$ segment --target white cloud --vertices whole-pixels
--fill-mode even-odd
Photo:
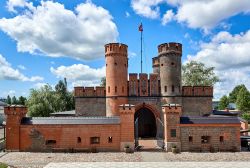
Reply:
[[[215,94],[216,98],[218,98],[225,94],[228,94],[235,86],[241,84],[245,84],[250,90],[250,55],[249,51],[250,45],[250,30],[246,31],[248,32],[233,35],[226,31],[220,32],[213,37],[210,42],[206,43],[202,43],[200,46],[200,50],[194,55],[188,55],[188,60],[194,60],[205,63],[205,65],[215,67],[215,71],[219,78],[222,81],[215,85]]]
[[[38,76],[36,76],[28,77],[23,74],[19,72],[19,70],[12,68],[11,64],[8,62],[7,61],[1,54],[0,56],[0,81],[1,79],[6,80],[13,80],[28,81],[33,82],[38,81],[42,81],[43,79],[42,77]]]
[[[74,11],[65,9],[64,5],[56,2],[48,1],[42,1],[39,6],[31,8],[23,8],[24,12],[20,12],[17,16],[8,19],[4,18],[0,19],[0,29],[7,34],[17,42],[17,48],[19,52],[28,52],[32,54],[42,54],[53,57],[58,57],[63,56],[72,57],[76,59],[90,60],[103,57],[104,52],[103,45],[110,42],[115,42],[118,36],[117,28],[115,24],[112,20],[113,18],[107,10],[88,1],[86,3],[82,3],[77,6]]]
[[[177,6],[178,10],[176,15],[178,22],[183,22],[187,24],[189,28],[201,28],[205,30],[206,31],[218,25],[223,20],[240,13],[246,13],[250,11],[250,1],[248,0],[234,1],[236,0],[228,0],[224,1],[218,0],[192,0],[188,1],[174,0],[169,0],[169,4],[170,3]]]
[[[62,66],[55,68],[52,67],[50,68],[51,72],[59,78],[63,78],[65,77],[75,86],[95,86],[100,84],[101,78],[105,76],[106,71],[106,67],[99,68],[95,69],[88,66],[89,65],[78,64],[74,64],[70,66]]]
[[[173,20],[175,15],[174,16],[173,10],[170,10],[166,11],[166,12],[163,17],[162,20],[162,25],[165,25]]]
[[[129,51],[128,58],[133,58],[137,56],[137,54],[135,52]]]
[[[130,13],[126,11],[125,14],[127,18],[130,17]]]
[[[166,0],[132,0],[131,3],[131,5],[136,14],[141,15],[139,16],[143,16],[147,18],[154,19],[158,18],[160,15],[160,11],[159,4],[163,3]]]
[[[238,1],[234,0],[227,0],[223,1],[219,0],[131,0],[131,5],[136,14],[147,18],[156,19],[161,16],[160,9],[161,5],[167,4],[171,5],[173,9],[176,9],[176,14],[172,11],[168,9],[165,13],[162,18],[162,24],[166,23],[174,19],[180,23],[186,23],[187,26],[191,28],[200,28],[207,32],[211,29],[220,24],[224,20],[238,14],[243,13],[245,14],[250,12],[250,0],[242,0]],[[230,24],[224,23],[221,27],[226,29],[230,28]]]
[[[17,11],[14,9],[17,7],[23,8],[24,7],[31,7],[34,5],[31,3],[29,3],[25,0],[8,0],[7,3],[6,8],[7,6],[8,11],[16,13]]]
[[[26,70],[26,67],[22,65],[18,65],[18,68],[22,70]]]

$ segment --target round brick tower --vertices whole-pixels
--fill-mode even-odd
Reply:
[[[181,64],[182,48],[182,44],[178,43],[163,43],[165,44],[160,44],[158,47],[158,54],[160,71],[161,95],[167,97],[163,97],[163,103],[180,103],[181,98],[177,96],[181,96]]]
[[[119,116],[119,105],[128,103],[127,94],[127,88],[128,66],[128,59],[127,50],[128,46],[124,44],[116,43],[110,43],[105,45],[106,70],[106,116]]]

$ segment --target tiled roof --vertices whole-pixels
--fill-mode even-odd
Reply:
[[[207,117],[197,116],[188,116],[184,117],[184,116],[180,118],[180,123],[183,124],[240,124],[240,119],[239,121],[238,117],[230,117],[222,116],[224,117],[211,116]]]
[[[52,115],[72,115],[76,114],[75,111],[76,110],[70,110],[72,111],[68,111],[56,112],[50,114]]]
[[[74,125],[83,124],[119,124],[120,122],[120,117],[24,117],[21,122],[22,125],[30,125],[35,124],[48,125],[52,124],[51,125],[61,124],[64,125],[70,124]]]

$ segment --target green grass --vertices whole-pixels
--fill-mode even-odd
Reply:
[[[0,163],[0,168],[7,168],[9,166],[5,164],[3,164],[5,163]]]

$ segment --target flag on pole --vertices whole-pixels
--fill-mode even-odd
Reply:
[[[143,31],[143,27],[142,22],[139,26],[139,31],[142,32]]]

